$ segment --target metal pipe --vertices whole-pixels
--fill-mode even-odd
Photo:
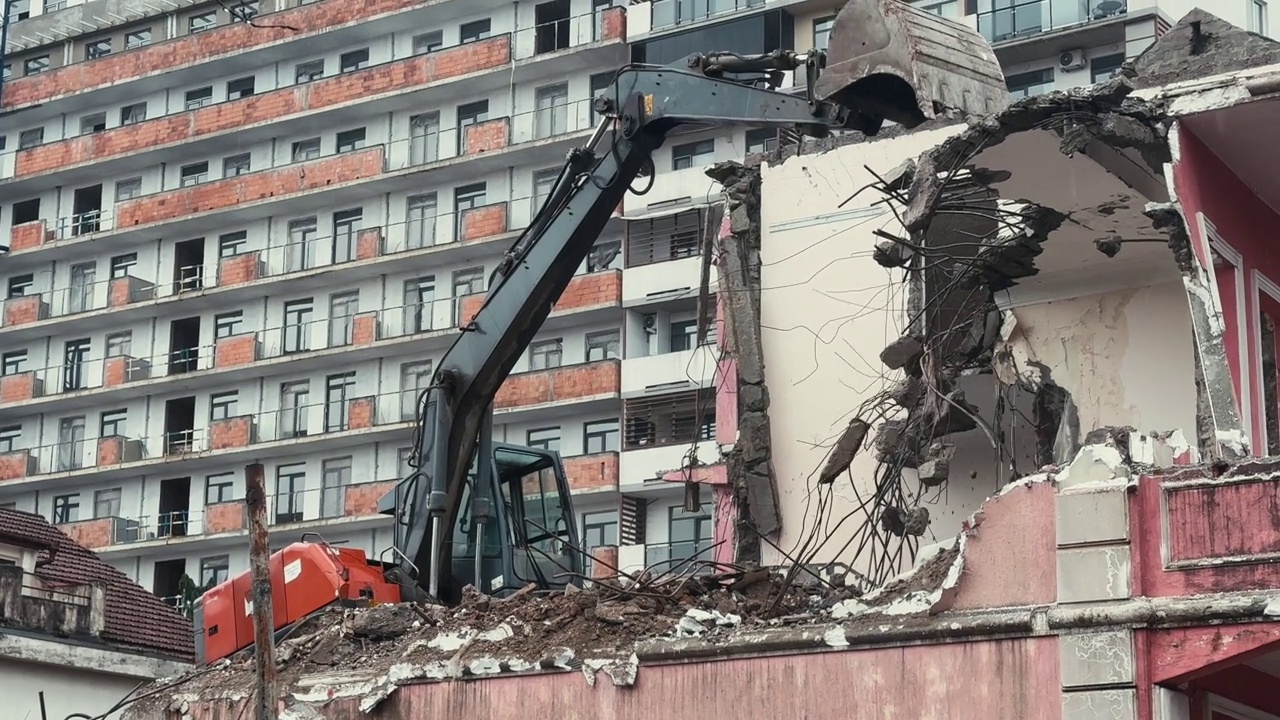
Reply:
[[[270,549],[267,527],[267,515],[264,466],[260,463],[246,465],[246,501],[249,513],[250,539],[250,560],[252,575],[252,607],[254,624],[255,650],[254,654],[257,691],[257,720],[277,720],[277,706],[278,702],[271,581],[269,573]]]

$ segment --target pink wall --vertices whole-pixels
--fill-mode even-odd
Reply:
[[[1246,335],[1247,367],[1250,379],[1253,436],[1251,440],[1256,454],[1265,454],[1263,446],[1263,410],[1261,401],[1261,368],[1257,366],[1253,336],[1258,320],[1256,297],[1257,285],[1253,277],[1254,269],[1273,281],[1280,278],[1280,253],[1275,252],[1275,236],[1280,230],[1280,216],[1265,203],[1222,162],[1198,137],[1184,126],[1180,126],[1180,159],[1174,170],[1175,189],[1187,219],[1192,237],[1201,243],[1206,242],[1196,215],[1201,212],[1214,225],[1223,241],[1243,257],[1244,309],[1238,308],[1235,277],[1229,270],[1217,272],[1221,304],[1226,315],[1227,349],[1238,400],[1241,390],[1240,325],[1250,330]],[[1213,267],[1207,258],[1199,258],[1205,267]]]
[[[952,718],[958,720],[1061,720],[1061,702],[1057,637],[1039,638],[760,657],[688,664],[641,666],[634,687],[615,688],[603,674],[592,689],[578,672],[412,685],[400,688],[373,713],[362,715],[351,700],[338,700],[323,709],[329,720],[379,720],[419,718],[482,718],[493,720],[540,718],[632,720],[682,720],[803,718],[807,720],[847,720],[851,718]],[[235,720],[239,708],[225,705],[217,709],[192,705],[193,720]]]
[[[976,609],[1053,603],[1057,600],[1055,493],[1052,483],[1043,482],[1009,490],[1006,494],[987,501],[980,512],[976,531],[967,537],[964,559],[964,571],[952,609]]]

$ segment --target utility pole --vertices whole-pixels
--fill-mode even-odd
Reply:
[[[250,536],[250,560],[252,575],[252,609],[254,622],[255,654],[255,668],[257,691],[257,720],[278,720],[277,705],[278,701],[271,583],[269,572],[270,549],[267,528],[267,515],[264,466],[260,463],[246,465],[246,501],[248,508]]]

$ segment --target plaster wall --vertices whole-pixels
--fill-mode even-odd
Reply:
[[[39,694],[42,690],[48,718],[63,718],[77,712],[94,718],[105,712],[145,678],[109,674],[15,660],[8,658],[0,658],[0,696],[5,699],[5,717],[18,718],[42,718]],[[114,720],[120,717],[120,713],[114,713],[103,720]]]

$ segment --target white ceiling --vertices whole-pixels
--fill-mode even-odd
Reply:
[[[1232,107],[1182,118],[1181,122],[1199,138],[1262,199],[1274,209],[1280,208],[1280,145],[1268,139],[1280,120],[1280,100],[1265,100],[1236,105]]]

